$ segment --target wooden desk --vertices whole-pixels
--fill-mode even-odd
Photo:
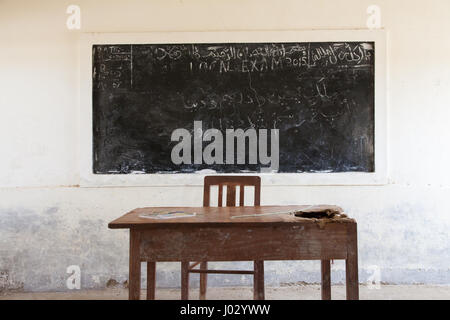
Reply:
[[[109,228],[115,229],[122,228],[130,229],[129,299],[140,299],[141,261],[147,261],[147,299],[155,299],[155,266],[157,261],[243,261],[266,260],[322,260],[322,299],[331,299],[330,279],[330,259],[346,259],[346,289],[347,299],[354,300],[359,298],[358,282],[357,225],[353,219],[323,220],[299,218],[288,214],[266,215],[241,218],[231,218],[235,216],[284,212],[299,210],[307,206],[262,206],[258,207],[164,207],[136,209],[109,223]],[[155,212],[161,210],[179,210],[198,213],[195,217],[160,220],[138,217],[144,213]],[[183,292],[181,297],[187,299],[187,292]],[[263,283],[264,279],[257,279]]]

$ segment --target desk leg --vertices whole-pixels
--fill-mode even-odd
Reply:
[[[330,260],[321,260],[321,294],[322,300],[331,300],[331,273]]]
[[[140,289],[141,271],[140,248],[140,231],[130,229],[130,251],[129,256],[130,254],[129,267],[129,300],[140,300]]]
[[[181,300],[188,300],[189,298],[189,266],[190,262],[181,262]]]
[[[265,300],[264,276],[264,261],[254,261],[254,300]]]
[[[346,265],[346,292],[347,300],[359,300],[359,292],[358,269],[357,236],[357,228],[356,224],[349,225],[348,234],[347,254]]]
[[[156,262],[152,261],[153,262],[147,262],[147,300],[155,300],[156,280]]]

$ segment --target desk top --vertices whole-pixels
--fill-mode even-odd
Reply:
[[[304,205],[291,205],[289,206],[258,206],[236,207],[151,207],[134,209],[121,217],[109,223],[108,227],[112,229],[129,228],[142,228],[177,227],[196,226],[194,227],[243,226],[265,226],[288,225],[315,223],[321,226],[330,223],[355,223],[354,220],[346,217],[324,218],[321,219],[297,217],[289,213],[291,212],[304,210],[312,206]],[[145,214],[157,213],[162,211],[182,211],[186,213],[196,213],[196,216],[188,217],[165,219],[153,219],[140,217],[140,215]],[[236,216],[251,215],[247,217],[238,217]],[[325,208],[334,206],[322,206]]]

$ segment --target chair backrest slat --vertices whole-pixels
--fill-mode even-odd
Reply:
[[[239,187],[240,189],[240,201],[239,206],[244,206],[244,195],[245,197],[244,192],[245,186],[242,184],[241,183]]]
[[[218,206],[221,207],[222,207],[223,203],[223,186],[224,185],[220,184],[218,186]],[[209,207],[209,204],[208,205]]]
[[[226,201],[226,206],[236,206],[236,187],[239,186],[239,206],[244,206],[245,194],[245,186],[254,186],[254,205],[259,207],[260,203],[261,178],[257,176],[206,176],[204,182],[204,193],[203,206],[208,207],[210,206],[210,190],[211,186],[218,185],[218,206],[221,207],[223,206],[223,187],[227,186]]]

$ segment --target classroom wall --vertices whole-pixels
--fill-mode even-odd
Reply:
[[[83,288],[99,288],[126,281],[128,269],[128,233],[122,230],[107,230],[107,223],[132,208],[143,206],[176,205],[201,205],[201,187],[174,187],[80,188],[78,167],[79,69],[78,45],[81,32],[122,32],[254,30],[366,29],[367,6],[374,3],[381,7],[382,25],[388,32],[388,144],[389,184],[382,186],[289,187],[262,185],[262,204],[301,204],[330,203],[342,206],[350,215],[358,220],[360,268],[360,281],[365,282],[379,268],[382,282],[397,284],[409,283],[450,284],[450,255],[448,197],[450,189],[450,149],[447,145],[450,134],[448,126],[450,94],[450,41],[450,2],[446,0],[344,0],[290,1],[248,0],[206,1],[196,0],[125,1],[99,0],[47,1],[1,0],[0,5],[0,253],[0,290],[66,290],[67,266],[80,265]],[[267,262],[266,267],[266,284],[271,285],[299,282],[319,282],[319,262]],[[158,286],[175,287],[179,285],[179,263],[158,263]],[[66,29],[66,9],[71,3],[81,6],[82,21],[80,32]],[[250,285],[252,278],[231,275],[211,278],[210,285]],[[333,266],[333,282],[344,281],[344,264],[337,260]]]

